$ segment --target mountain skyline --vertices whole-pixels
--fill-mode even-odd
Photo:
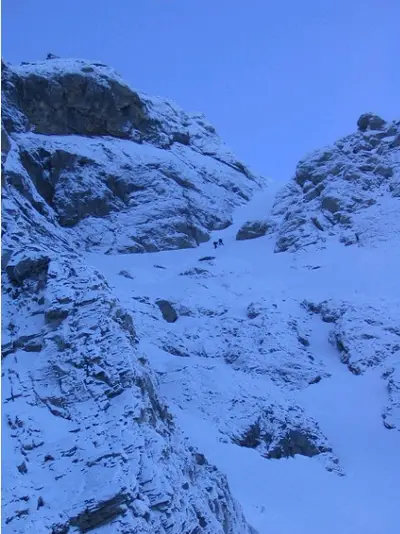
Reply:
[[[72,0],[66,4],[55,4],[50,0],[37,2],[4,0],[2,4],[3,24],[3,58],[12,63],[43,60],[49,52],[65,58],[84,58],[112,65],[130,85],[150,94],[168,98],[187,111],[204,113],[230,148],[256,172],[270,178],[286,182],[293,176],[297,161],[312,151],[352,132],[354,123],[363,112],[373,111],[387,120],[397,116],[400,75],[397,63],[400,50],[397,23],[400,17],[400,4],[395,0],[386,0],[384,7],[372,0],[322,2],[318,0],[273,3],[256,0],[249,4],[224,0],[218,2],[175,0],[120,1],[117,8],[113,3]]]

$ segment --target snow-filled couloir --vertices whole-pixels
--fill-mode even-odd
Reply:
[[[234,157],[202,116],[185,113],[169,102],[136,92],[105,65],[76,60],[53,59],[40,63],[3,66],[2,205],[3,343],[3,526],[6,532],[70,533],[271,534],[307,533],[392,534],[399,532],[400,418],[399,161],[399,122],[387,123],[370,113],[359,118],[358,132],[303,160],[286,187],[258,177]]]

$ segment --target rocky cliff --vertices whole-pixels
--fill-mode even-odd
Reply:
[[[2,167],[3,381],[3,451],[7,461],[3,465],[3,525],[6,532],[97,532],[209,534],[250,532],[240,509],[231,496],[225,477],[185,440],[160,396],[156,377],[138,348],[138,339],[132,313],[122,307],[102,275],[90,267],[83,254],[84,250],[123,253],[194,247],[210,238],[210,231],[230,225],[233,209],[249,198],[260,182],[231,154],[201,115],[189,115],[166,101],[133,91],[116,73],[101,64],[56,59],[13,67],[3,63]]]
[[[259,188],[260,180],[232,155],[202,115],[185,113],[169,102],[158,98],[151,98],[130,88],[116,73],[102,64],[73,60],[53,60],[14,67],[3,65],[3,122],[6,132],[13,137],[15,144],[3,178],[31,202],[35,210],[65,230],[74,246],[82,249],[126,253],[192,247],[208,240],[211,231],[229,226],[234,208],[242,204]]]
[[[317,151],[299,163],[294,178],[276,201],[272,214],[277,223],[277,232],[276,251],[294,251],[309,245],[326,246],[332,236],[336,236],[346,245],[361,243],[370,245],[378,240],[387,239],[386,225],[395,223],[400,193],[400,121],[388,123],[371,113],[367,113],[359,118],[357,132],[337,141],[334,145]],[[400,226],[396,225],[393,229],[397,234],[400,230]]]

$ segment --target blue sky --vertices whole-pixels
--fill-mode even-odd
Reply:
[[[277,179],[289,179],[298,160],[308,152],[355,130],[358,116],[365,111],[373,111],[388,119],[399,118],[400,72],[400,0],[284,0],[271,2],[267,0],[96,0],[2,0],[3,58],[12,63],[43,58],[50,52],[65,57],[77,57],[100,60],[115,67],[132,86],[146,92],[170,98],[186,110],[203,112],[238,156],[257,171]]]

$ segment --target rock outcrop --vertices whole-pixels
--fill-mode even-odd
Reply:
[[[320,456],[326,463],[327,469],[341,475],[342,471],[339,466],[339,460],[332,455],[332,449],[318,427],[317,423],[311,419],[307,419],[299,408],[293,408],[289,418],[283,407],[278,405],[270,405],[264,414],[245,430],[241,436],[233,439],[234,443],[242,447],[257,449],[264,458],[277,460],[292,457],[299,455],[310,457]],[[278,419],[280,411],[282,419]]]
[[[386,405],[382,412],[382,418],[386,427],[400,429],[400,359],[400,312],[399,303],[387,301],[381,307],[363,304],[355,304],[351,302],[333,300],[316,303],[306,301],[302,304],[308,311],[319,315],[324,322],[332,325],[329,335],[329,341],[337,351],[341,362],[347,366],[350,372],[356,375],[360,375],[374,368],[382,368],[382,376],[387,384],[388,397]]]
[[[397,359],[390,362],[391,363],[383,374],[383,378],[387,381],[388,401],[385,407],[382,415],[385,426],[389,429],[396,429],[400,432],[400,361],[397,354]]]
[[[3,373],[4,417],[8,423],[4,447],[8,460],[3,473],[4,524],[15,533],[33,530],[40,524],[46,532],[67,532],[77,526],[83,533],[108,524],[109,532],[122,532],[134,527],[142,532],[181,532],[190,525],[191,530],[202,524],[206,532],[223,532],[222,524],[228,523],[233,532],[246,532],[246,526],[237,507],[232,501],[224,478],[209,464],[199,465],[176,429],[172,418],[156,392],[156,381],[149,367],[142,363],[135,348],[136,334],[132,318],[111,295],[104,279],[76,259],[72,264],[69,255],[58,255],[42,263],[34,253],[29,263],[26,258],[22,265],[35,265],[35,269],[8,270],[3,281]],[[44,504],[38,510],[35,505],[40,498]],[[11,261],[9,265],[21,266],[21,261]],[[185,483],[187,487],[177,491]]]
[[[245,240],[257,238],[262,237],[268,233],[271,229],[271,225],[266,221],[261,221],[255,220],[257,221],[249,221],[244,224],[239,230],[236,235],[236,240]]]
[[[400,165],[400,121],[388,123],[373,114],[366,114],[361,116],[358,122],[359,131],[338,141],[331,147],[316,151],[298,164],[294,178],[279,194],[272,211],[273,217],[278,226],[275,252],[295,251],[310,245],[324,246],[331,237],[337,237],[345,245],[363,244],[385,239],[385,225],[396,223],[397,199],[399,195]],[[400,230],[400,226],[396,226],[396,231]]]
[[[192,413],[209,422],[210,428],[216,427],[224,441],[243,447],[254,448],[265,461],[299,455],[314,457],[328,470],[340,475],[342,470],[331,446],[315,420],[307,414],[293,396],[297,392],[329,377],[322,360],[315,357],[309,347],[308,310],[297,304],[298,315],[291,316],[278,309],[276,304],[266,301],[250,302],[243,315],[239,315],[226,304],[218,303],[224,292],[215,276],[206,277],[187,277],[183,280],[182,297],[175,296],[172,318],[160,324],[155,304],[148,300],[137,301],[137,311],[140,316],[140,338],[151,343],[152,351],[158,355],[155,364],[160,376],[160,389],[173,406],[178,406],[186,413]],[[179,317],[180,331],[172,323],[176,313]],[[209,307],[202,305],[204,291],[208,295]],[[158,362],[168,361],[168,373]],[[170,301],[164,300],[167,312],[170,305]],[[227,290],[226,299],[231,300]]]
[[[399,324],[400,318],[400,310],[397,303],[387,303],[387,308],[391,310],[389,315],[384,308],[378,308],[371,305],[354,304],[350,302],[340,302],[327,301],[317,304],[305,301],[304,305],[310,312],[318,314],[325,323],[332,323],[332,329],[330,335],[330,342],[339,352],[342,363],[346,364],[351,372],[357,375],[363,373],[370,368],[390,360],[398,355],[400,348],[399,342],[400,332]]]
[[[370,112],[361,115],[357,122],[358,129],[361,131],[372,130],[376,131],[379,130],[384,130],[387,122],[380,117]]]

